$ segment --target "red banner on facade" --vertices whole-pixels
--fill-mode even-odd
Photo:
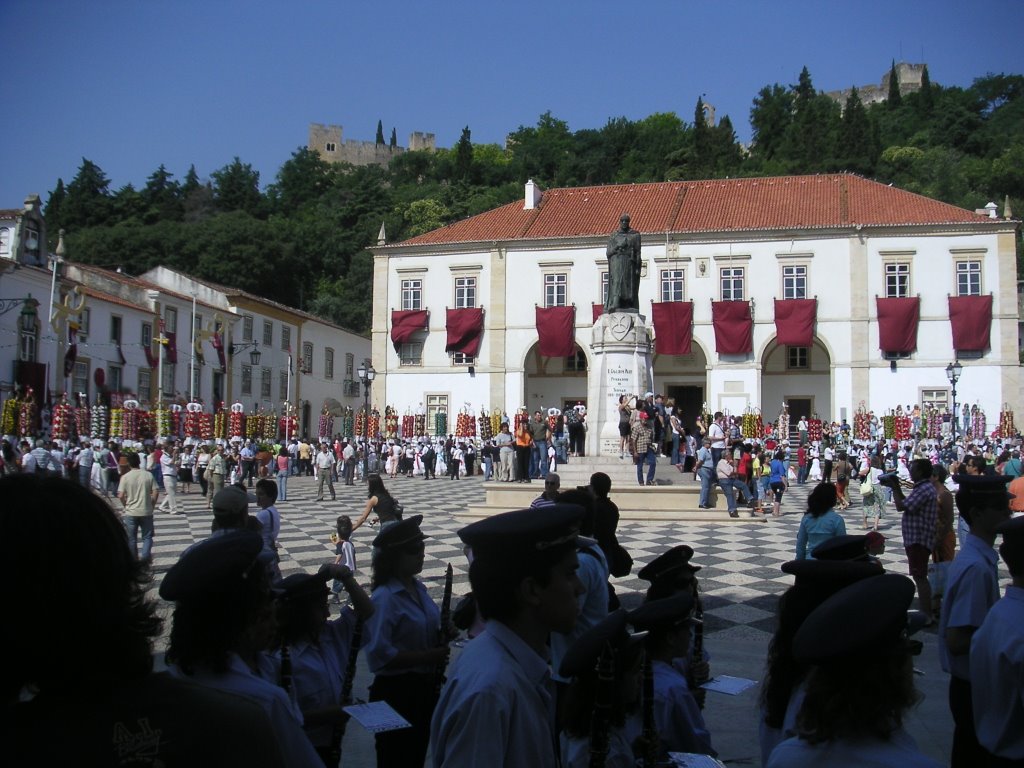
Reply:
[[[670,302],[652,303],[652,319],[655,330],[655,350],[658,354],[677,355],[687,355],[691,353],[692,345],[693,303],[689,302]]]
[[[920,297],[907,297],[905,298],[876,298],[876,302],[879,334],[879,347],[883,352],[910,353],[916,350],[917,345],[916,341],[920,309]]]
[[[570,306],[545,308],[537,306],[536,311],[536,324],[539,340],[539,351],[542,356],[549,357],[567,357],[575,352],[574,326],[575,322],[575,306]]]
[[[211,343],[217,353],[219,363],[221,370],[225,370],[226,363],[224,346],[222,333],[214,333],[210,338]]]
[[[953,348],[957,351],[984,351],[990,348],[990,339],[993,298],[991,294],[982,296],[949,296],[948,302],[953,341]]]
[[[776,344],[781,345],[799,347],[812,347],[816,320],[817,299],[801,299],[781,300],[775,299]]]
[[[749,302],[745,301],[712,301],[712,316],[716,342],[716,350],[718,354],[731,355],[747,354],[753,351],[752,334],[752,321]]]
[[[599,318],[603,315],[604,311],[603,304],[592,303],[592,321],[595,325]]]
[[[465,308],[463,309],[448,309],[446,313],[446,329],[447,333],[446,352],[458,352],[470,357],[476,357],[481,343],[484,321],[483,308]]]
[[[392,319],[391,339],[397,352],[401,344],[406,343],[415,333],[426,329],[429,321],[429,310],[410,310],[406,311],[392,310]]]
[[[164,335],[167,341],[165,346],[166,352],[166,359],[169,364],[177,364],[176,332],[165,332]]]

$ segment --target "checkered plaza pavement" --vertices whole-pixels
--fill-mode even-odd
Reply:
[[[698,575],[704,603],[705,645],[712,657],[712,674],[728,674],[757,680],[761,678],[778,598],[793,579],[780,571],[781,564],[794,558],[797,531],[811,485],[789,487],[782,504],[783,518],[727,524],[620,521],[618,539],[634,558],[633,576],[612,580],[625,608],[638,606],[648,585],[634,576],[644,565],[673,545],[688,544],[696,551],[692,562],[703,567]],[[485,502],[482,477],[455,480],[398,477],[384,480],[390,492],[404,505],[405,515],[423,514],[423,530],[427,534],[425,563],[421,578],[432,596],[440,603],[446,565],[453,564],[455,599],[469,591],[468,565],[456,532],[470,521],[457,516],[469,506]],[[336,482],[336,500],[316,501],[316,480],[294,476],[288,480],[288,500],[278,504],[283,523],[279,540],[282,572],[313,571],[335,557],[329,538],[338,515],[345,514],[356,520],[367,500],[365,484],[348,487]],[[947,677],[939,668],[933,630],[924,635],[926,649],[915,665],[924,673],[916,681],[926,700],[908,719],[907,728],[927,753],[941,761],[947,761],[953,725],[946,704]],[[757,739],[757,688],[737,696],[710,695],[705,716],[721,759],[738,765],[759,766]],[[164,574],[187,546],[208,536],[213,518],[195,483],[190,494],[178,494],[179,506],[186,514],[157,513],[155,525],[153,595]],[[907,573],[900,532],[899,513],[889,504],[880,526],[888,547],[881,559],[888,572]],[[345,736],[344,766],[373,766],[373,737],[351,724]],[[359,582],[369,589],[370,548],[377,529],[366,525],[354,535]],[[849,533],[862,531],[859,494],[853,489],[853,506],[843,513]],[[354,691],[364,699],[371,677],[361,656]],[[158,660],[170,626],[170,606],[164,606],[165,634],[158,646]]]

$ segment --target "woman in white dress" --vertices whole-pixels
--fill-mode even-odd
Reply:
[[[821,481],[821,471],[820,462],[818,456],[814,455],[812,459],[810,469],[808,473],[808,479],[813,482],[817,483]]]

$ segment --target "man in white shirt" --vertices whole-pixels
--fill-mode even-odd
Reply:
[[[325,482],[328,485],[331,496],[331,500],[335,500],[336,494],[332,477],[332,470],[334,463],[334,459],[326,443],[321,443],[315,460],[315,464],[317,471],[317,494],[316,501],[324,501],[324,494],[323,496]]]
[[[176,494],[177,474],[170,444],[165,444],[163,448],[159,461],[166,497],[158,509],[162,512],[169,512],[175,515],[180,513],[177,506]]]
[[[724,415],[720,412],[714,413],[714,419],[708,430],[708,437],[711,442],[710,448],[712,453],[712,458],[716,468],[726,448],[726,436],[724,422]]]
[[[354,486],[354,481],[356,458],[356,452],[352,441],[346,441],[342,451],[342,455],[344,484],[348,486]]]

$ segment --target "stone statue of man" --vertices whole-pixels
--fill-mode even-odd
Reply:
[[[607,246],[607,254],[609,265],[608,293],[604,305],[605,313],[618,312],[639,313],[639,287],[641,271],[641,235],[630,227],[630,216],[624,213],[620,219],[620,228],[610,236]]]

